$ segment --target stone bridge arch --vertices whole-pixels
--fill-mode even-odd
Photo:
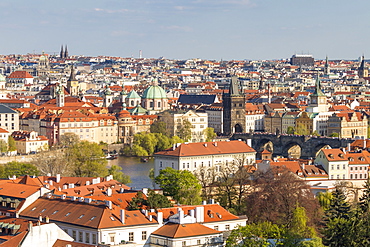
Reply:
[[[314,158],[316,157],[320,150],[329,148],[333,148],[328,144],[324,143],[322,143],[318,144],[312,151],[312,154]]]
[[[301,157],[302,149],[302,144],[298,142],[294,141],[293,141],[284,145],[282,154],[284,157],[295,158],[299,158]]]
[[[257,153],[257,159],[261,159],[261,152],[265,149],[272,153],[274,153],[274,144],[271,139],[266,138],[264,139],[256,140],[254,144],[252,141],[253,146]]]

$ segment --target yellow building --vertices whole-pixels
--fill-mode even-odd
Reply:
[[[328,122],[328,136],[334,133],[338,133],[339,137],[344,138],[367,138],[367,128],[368,124],[367,117],[359,112],[349,112],[345,113],[336,113],[329,117]]]
[[[314,123],[313,118],[312,118],[314,114],[306,112],[302,112],[296,120],[296,124],[295,128],[297,133],[303,135],[310,135],[313,133],[314,129]]]

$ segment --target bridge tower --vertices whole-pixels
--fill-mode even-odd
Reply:
[[[229,93],[224,93],[222,97],[223,101],[223,133],[229,135],[235,133],[245,132],[245,126],[245,97],[240,88],[239,81],[236,77],[232,77],[229,88]]]

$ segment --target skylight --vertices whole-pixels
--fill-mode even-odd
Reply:
[[[65,216],[66,217],[70,215],[71,213],[72,212],[68,212]]]
[[[90,218],[90,222],[91,221],[97,217],[95,216],[94,216]]]
[[[79,220],[80,219],[85,216],[84,215],[84,214],[83,214],[79,216]]]

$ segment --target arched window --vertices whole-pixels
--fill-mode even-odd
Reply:
[[[162,107],[161,106],[161,102],[159,100],[158,104],[158,108]]]

